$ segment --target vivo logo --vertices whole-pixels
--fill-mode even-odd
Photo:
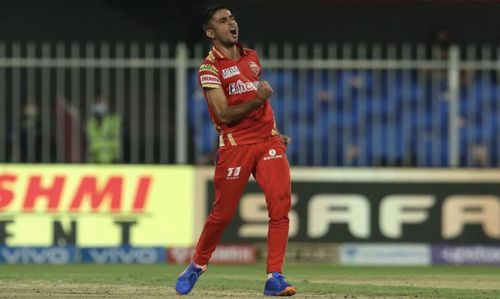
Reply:
[[[73,248],[69,249],[61,247],[49,247],[45,248],[27,247],[2,247],[0,250],[0,259],[9,264],[67,264],[75,261],[75,249]]]
[[[142,264],[149,264],[163,262],[165,261],[163,249],[159,248],[145,248],[112,247],[108,248],[82,248],[82,258],[84,262],[90,262],[100,264],[105,264],[109,263],[114,264],[118,263],[129,264],[135,263]]]

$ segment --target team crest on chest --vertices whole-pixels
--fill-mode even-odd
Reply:
[[[258,65],[253,61],[251,61],[248,63],[251,70],[254,75],[257,76],[259,75],[260,69]]]

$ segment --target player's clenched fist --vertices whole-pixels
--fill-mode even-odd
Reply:
[[[288,137],[290,136],[280,134],[280,137],[283,144],[287,145],[291,143],[291,137]]]
[[[257,98],[264,100],[266,100],[270,98],[273,93],[273,90],[269,83],[266,81],[261,81],[258,86],[257,89]]]

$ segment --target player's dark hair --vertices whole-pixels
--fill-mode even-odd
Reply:
[[[209,27],[210,22],[214,14],[219,10],[224,9],[228,9],[225,5],[221,4],[216,4],[206,9],[202,17],[202,27],[205,32]]]

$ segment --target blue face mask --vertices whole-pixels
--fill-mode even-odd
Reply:
[[[99,116],[103,116],[104,115],[108,112],[108,108],[106,104],[104,103],[98,103],[93,106],[93,113]]]

